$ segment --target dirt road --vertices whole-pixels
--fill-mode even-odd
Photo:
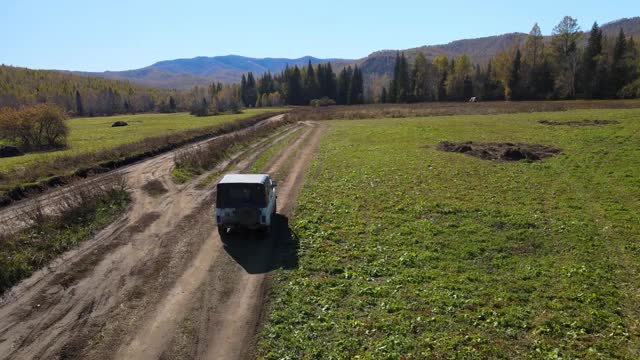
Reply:
[[[111,181],[110,178],[115,174],[122,175],[130,179],[137,173],[143,175],[143,180],[153,178],[160,174],[167,174],[173,165],[173,160],[177,152],[189,148],[197,148],[223,137],[227,137],[233,134],[225,134],[188,145],[136,163],[126,166],[120,168],[111,172],[91,177],[77,183],[76,186],[88,187],[97,186],[106,181]],[[0,208],[0,224],[2,231],[16,231],[29,225],[25,220],[29,218],[25,213],[29,213],[35,208],[40,208],[46,213],[55,213],[58,209],[57,205],[63,197],[77,188],[73,186],[67,186],[54,189],[37,196],[23,200],[6,207]],[[235,134],[242,133],[253,129],[262,127],[266,124],[281,121],[285,115],[276,115],[254,125],[248,128],[234,133]],[[136,181],[133,185],[137,185]]]
[[[71,358],[94,359],[169,359],[176,358],[239,359],[252,357],[256,334],[259,330],[270,270],[296,266],[296,240],[289,230],[287,218],[292,213],[296,197],[323,132],[323,127],[312,123],[293,125],[239,154],[212,171],[241,172],[250,167],[258,155],[293,132],[297,138],[277,154],[264,170],[279,177],[278,199],[279,213],[273,233],[268,238],[260,238],[250,233],[234,235],[223,242],[216,231],[212,210],[215,181],[205,187],[199,186],[199,178],[186,185],[173,184],[170,173],[174,156],[167,154],[153,159],[145,165],[127,169],[125,175],[134,197],[133,205],[122,217],[79,248],[64,255],[49,268],[37,273],[17,286],[0,301],[0,358],[17,359],[67,359]],[[141,189],[151,180],[160,182],[165,194],[152,196]]]

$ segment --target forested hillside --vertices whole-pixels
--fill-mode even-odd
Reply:
[[[402,50],[408,61],[412,62],[419,53],[432,60],[440,56],[445,56],[449,58],[455,58],[464,54],[469,57],[474,64],[486,65],[488,61],[500,53],[518,47],[522,47],[528,35],[524,33],[511,33],[496,36],[459,40],[445,44],[424,46]],[[375,52],[366,57],[355,62],[362,70],[365,77],[373,78],[385,75],[392,76],[396,50],[384,50]],[[625,34],[634,38],[640,40],[640,16],[612,21],[601,26],[603,37],[613,40],[622,28]],[[589,35],[589,28],[579,31],[580,35],[577,41],[578,46],[585,46]],[[544,42],[548,44],[551,40],[552,36],[543,36]]]
[[[125,81],[117,81],[96,77],[81,76],[57,71],[37,70],[7,66],[2,65],[0,69],[0,106],[13,106],[34,104],[47,102],[57,104],[67,111],[79,115],[108,115],[120,113],[145,112],[161,110],[169,110],[169,104],[173,104],[171,110],[184,109],[188,106],[184,95],[174,90],[149,88],[131,84]]]
[[[374,99],[380,102],[460,101],[475,97],[485,100],[529,100],[586,98],[592,99],[640,97],[640,44],[620,28],[616,37],[607,37],[603,29],[595,23],[586,36],[580,31],[577,20],[567,16],[553,30],[552,36],[546,40],[537,24],[521,43],[498,53],[484,65],[475,63],[465,53],[457,57],[438,56],[432,60],[428,58],[421,52],[412,60],[403,53],[396,53],[392,80],[381,88]]]

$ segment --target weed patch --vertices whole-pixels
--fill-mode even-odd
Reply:
[[[128,205],[130,198],[123,185],[122,181],[115,178],[112,182],[101,187],[83,188],[78,188],[71,192],[62,202],[58,213],[53,216],[47,215],[39,208],[28,214],[22,214],[33,224],[29,228],[13,233],[0,235],[0,295],[8,289],[37,270],[47,266],[53,259],[87,239],[110,223],[121,214],[123,209]]]
[[[257,173],[263,171],[265,167],[272,158],[299,136],[298,130],[288,135],[283,139],[275,145],[271,147],[257,158],[251,167],[250,172],[253,173]]]
[[[264,125],[258,128],[248,129],[240,133],[235,134],[217,139],[197,148],[191,148],[180,151],[175,155],[175,166],[172,172],[177,183],[181,183],[189,181],[194,177],[212,169],[222,160],[231,154],[238,151],[252,142],[268,135],[278,128],[291,123],[293,121],[287,116],[283,120]]]

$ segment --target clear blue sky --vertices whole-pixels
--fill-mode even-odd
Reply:
[[[436,1],[336,1],[332,0],[310,1],[217,1],[111,0],[107,1],[72,0],[0,0],[0,63],[34,68],[96,71],[134,69],[167,59],[234,54],[256,57],[298,57],[302,56],[359,58],[379,49],[400,49],[448,42],[459,39],[494,35],[509,32],[528,32],[534,22],[538,22],[544,34],[548,34],[564,15],[572,15],[586,31],[595,22],[603,23],[620,18],[640,15],[640,0],[613,1],[591,0],[571,1],[555,0],[517,1]]]

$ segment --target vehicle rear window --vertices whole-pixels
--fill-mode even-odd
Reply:
[[[262,207],[265,207],[267,203],[267,195],[263,184],[218,184],[217,189],[218,189],[217,194],[216,206],[220,208]]]

